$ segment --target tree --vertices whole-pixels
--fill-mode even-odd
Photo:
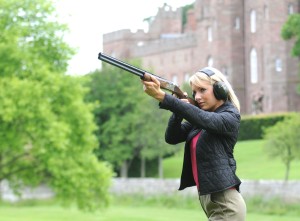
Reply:
[[[286,22],[282,28],[281,33],[282,38],[286,40],[294,39],[295,40],[294,47],[293,47],[291,52],[292,56],[297,57],[299,58],[300,56],[300,15],[298,14],[293,14],[289,16]],[[298,93],[300,93],[300,84],[298,87]]]
[[[92,102],[99,101],[100,103],[95,112],[95,116],[99,130],[98,131],[99,149],[97,152],[99,159],[107,161],[111,163],[117,173],[123,177],[126,177],[132,161],[136,158],[144,159],[153,159],[157,157],[162,157],[171,152],[175,152],[177,149],[166,145],[164,141],[164,132],[167,121],[167,116],[171,115],[164,111],[157,112],[157,102],[143,93],[142,87],[139,78],[117,68],[104,64],[102,70],[91,73],[88,77],[91,78],[89,86],[91,88],[90,93],[87,99]],[[139,66],[138,61],[132,61],[133,66]]]
[[[282,160],[286,167],[285,180],[288,180],[290,170],[290,166],[291,162],[295,159],[300,159],[300,141],[299,137],[300,129],[300,114],[296,114],[291,117],[277,123],[272,127],[265,129],[264,139],[266,139],[266,143],[265,147],[267,151],[271,157],[278,157]]]
[[[182,7],[181,6],[182,12],[181,18],[182,22],[182,27],[184,28],[187,23],[188,17],[188,11],[192,9],[194,9],[194,3],[186,5]]]
[[[110,183],[111,171],[106,163],[99,162],[93,152],[94,148],[97,147],[97,140],[94,134],[96,128],[92,112],[95,106],[84,101],[87,90],[83,85],[83,79],[64,75],[68,60],[74,52],[63,40],[63,34],[66,30],[66,26],[54,22],[54,8],[49,0],[0,0],[0,26],[1,30],[0,37],[0,105],[0,180],[8,180],[10,186],[17,192],[24,186],[33,186],[45,183],[50,186],[62,202],[68,204],[75,201],[80,209],[92,210],[108,204],[109,198],[108,190]]]
[[[293,39],[293,38],[295,39],[295,43],[293,48],[292,51],[292,55],[299,58],[300,54],[300,16],[299,14],[293,14],[289,16],[286,22],[282,28],[281,33],[282,38],[286,40]]]

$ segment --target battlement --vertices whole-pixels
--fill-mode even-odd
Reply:
[[[164,6],[159,8],[157,15],[154,18],[149,24],[149,33],[152,34],[159,36],[160,34],[167,33],[181,33],[182,29],[182,25],[181,16],[182,11],[181,8],[175,9],[177,10],[172,10],[171,6],[164,4]]]
[[[129,29],[124,29],[120,30],[104,34],[103,37],[103,44],[112,43],[110,42],[119,41],[127,40],[138,39],[136,40],[147,38],[147,35],[143,29],[139,29],[135,32],[133,32]]]
[[[181,8],[176,8],[174,11],[170,5],[167,5],[166,3],[161,7],[159,7],[158,14],[157,12],[156,18],[181,18]]]
[[[153,41],[148,42],[141,46],[135,46],[132,50],[132,56],[135,57],[143,57],[152,54],[164,52],[169,51],[180,50],[178,49],[193,47],[197,45],[197,40],[195,35],[193,34],[182,34],[180,35],[162,35],[161,38]]]

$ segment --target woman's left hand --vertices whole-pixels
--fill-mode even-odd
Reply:
[[[143,88],[146,93],[150,96],[158,100],[158,101],[162,101],[163,100],[165,96],[165,92],[160,88],[160,82],[154,77],[150,77],[150,81],[146,81],[142,80],[141,81],[143,84]]]

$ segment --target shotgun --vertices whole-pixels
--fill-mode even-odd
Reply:
[[[176,84],[161,77],[150,73],[146,71],[129,64],[110,56],[100,52],[98,55],[98,59],[117,67],[136,75],[140,77],[142,80],[147,81],[151,81],[151,77],[155,77],[160,83],[161,88],[170,92],[175,95],[180,99],[188,99],[191,104],[196,105],[195,101],[191,98],[187,97],[184,93]]]

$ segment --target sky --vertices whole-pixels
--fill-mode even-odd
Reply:
[[[76,54],[69,63],[68,74],[77,75],[81,75],[97,69],[101,68],[101,61],[98,60],[98,53],[102,51],[102,38],[103,34],[123,29],[129,29],[134,32],[138,29],[146,29],[146,25],[143,19],[148,17],[155,16],[159,7],[163,7],[164,2],[171,6],[174,11],[177,8],[194,2],[196,0],[113,0],[58,0],[56,3],[56,8],[59,15],[59,19],[61,23],[66,23],[70,30],[68,34],[65,37],[66,42],[72,47],[76,49]]]

